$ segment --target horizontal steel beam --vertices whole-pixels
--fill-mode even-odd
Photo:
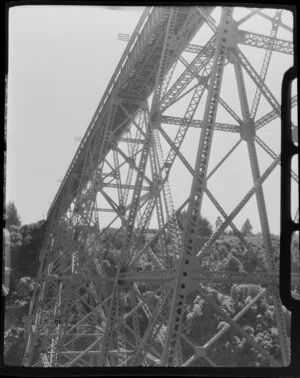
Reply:
[[[207,271],[202,269],[201,266],[198,267],[194,265],[191,269],[191,280],[195,281],[199,281],[199,283],[207,283],[222,284],[226,283],[233,284],[259,284],[266,285],[279,284],[279,273],[259,272],[236,272],[228,271],[224,272],[220,271]],[[155,282],[159,281],[164,282],[171,281],[175,279],[177,271],[172,269],[167,269],[163,270],[135,271],[124,272],[119,274],[119,282],[125,281],[134,282]],[[114,282],[115,278],[114,276],[111,277],[87,276],[80,274],[74,274],[72,275],[57,276],[57,275],[47,276],[47,280],[52,279],[56,281],[63,281],[74,280],[75,276],[77,281],[83,281],[94,282],[103,284],[109,282]],[[291,284],[300,286],[300,273],[291,273]]]
[[[259,272],[229,272],[212,271],[210,272],[199,269],[197,270],[195,269],[192,273],[191,280],[199,280],[199,282],[221,283],[238,284],[251,284],[264,285],[279,284],[279,273]],[[300,274],[294,273],[291,276],[291,281],[293,285],[300,285]]]
[[[118,184],[108,183],[103,183],[103,187],[112,188],[116,188],[120,187],[122,189],[133,189],[136,187],[133,185],[127,185],[123,184],[118,186]],[[142,190],[149,191],[150,191],[150,186],[142,186]]]
[[[204,122],[201,120],[194,120],[190,121],[187,119],[181,118],[179,117],[163,116],[162,115],[161,120],[163,124],[170,124],[174,125],[183,126],[189,124],[189,127],[203,128]],[[216,122],[214,125],[214,129],[217,130],[221,131],[239,133],[240,131],[240,126],[238,125],[229,124],[221,123]]]
[[[268,36],[256,33],[252,33],[244,30],[238,30],[238,44],[246,45],[266,49],[270,49],[270,43],[272,40],[272,38]],[[271,49],[276,52],[284,53],[285,54],[292,55],[294,51],[294,47],[293,42],[288,41],[282,39],[274,38],[274,43]],[[190,44],[186,46],[184,51],[196,54],[200,52],[203,47],[195,44]],[[206,50],[205,53],[208,57],[214,49],[214,46],[210,50]]]

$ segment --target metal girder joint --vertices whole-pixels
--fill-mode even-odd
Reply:
[[[151,123],[151,125],[153,129],[157,129],[160,128],[162,116],[161,112],[158,110],[154,111],[156,112],[151,113],[150,117]]]
[[[155,181],[151,182],[150,187],[150,196],[152,196],[157,197],[159,194],[162,188],[163,182],[159,177],[155,178]]]
[[[105,138],[107,142],[113,142],[113,141],[115,138],[114,133],[112,131],[108,131],[105,135]]]
[[[114,99],[114,104],[118,105],[125,104],[133,104],[139,106],[140,106],[141,102],[139,99],[135,98],[131,98],[123,96],[116,96]]]
[[[180,40],[180,35],[170,35],[168,39],[168,47],[169,51],[173,51],[177,48],[178,50],[178,43],[181,42],[182,45],[184,41],[178,41]]]
[[[255,127],[253,119],[250,118],[246,121],[244,121],[240,129],[240,135],[243,140],[248,141],[249,141],[255,137],[256,133]]]
[[[123,205],[119,205],[118,208],[118,213],[123,216],[125,215],[126,211],[126,207]]]
[[[113,99],[113,103],[116,105],[119,105],[123,102],[125,102],[121,97],[117,96],[116,95]]]
[[[129,165],[131,169],[132,167],[132,169],[135,168],[135,159],[130,157],[129,156],[126,160],[126,161]]]
[[[100,190],[98,189],[102,189],[104,186],[104,181],[101,175],[102,174],[97,174],[95,178],[95,184],[94,188]]]
[[[206,352],[206,348],[202,346],[194,346],[194,352],[196,357],[202,357],[202,358],[206,357],[207,353]]]

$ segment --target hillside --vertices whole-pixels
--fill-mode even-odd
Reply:
[[[30,299],[34,286],[39,264],[39,253],[45,228],[45,222],[41,221],[34,224],[11,227],[11,285],[10,292],[6,299],[5,328],[5,364],[17,366],[21,365],[24,348],[24,318],[28,314]],[[226,234],[222,236],[216,243],[211,251],[203,261],[203,269],[218,271],[238,271],[253,272],[266,270],[266,264],[263,252],[263,244],[261,234],[244,236],[251,247],[251,252],[246,250],[236,236]],[[240,325],[271,353],[275,358],[279,358],[280,352],[278,345],[278,334],[274,319],[274,309],[269,295],[264,295],[248,312],[240,322]],[[227,325],[221,318],[213,313],[200,296],[190,295],[186,306],[183,325],[184,331],[191,335],[194,342],[200,345],[210,338],[216,330]],[[244,366],[254,359],[256,366],[269,366],[263,358],[257,355],[247,343],[231,329],[224,334],[228,342],[216,346],[213,351],[214,359],[219,365]],[[208,288],[210,295],[225,311],[232,318],[258,293],[260,289],[260,285],[222,285],[215,283]],[[139,288],[143,296],[152,296],[155,303],[155,296],[151,284],[140,283]],[[122,244],[122,235],[109,244],[110,251],[120,251]],[[299,239],[294,239],[293,247],[294,270],[297,269],[296,264],[299,247]],[[277,261],[279,256],[279,236],[272,235],[272,242]],[[152,263],[145,258],[137,269],[141,270],[153,269]],[[139,315],[141,329],[145,329],[147,325],[147,320],[142,312]],[[290,326],[290,317],[288,311],[285,311],[288,330]],[[190,348],[187,344],[182,352],[188,357]],[[129,313],[130,309],[125,296],[125,311]],[[154,230],[145,237],[146,241],[155,230]],[[294,295],[300,297],[299,291],[294,291]],[[114,230],[109,230],[112,235]]]

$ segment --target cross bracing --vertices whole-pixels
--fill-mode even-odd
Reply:
[[[250,366],[284,366],[290,362],[290,338],[286,313],[279,296],[278,255],[272,243],[269,214],[270,210],[267,184],[280,168],[280,154],[273,137],[268,139],[268,128],[280,139],[280,94],[272,84],[272,67],[279,66],[283,55],[291,67],[293,56],[292,29],[284,23],[282,10],[273,10],[273,16],[256,9],[243,11],[229,7],[150,7],[144,11],[92,119],[48,212],[47,228],[40,256],[39,281],[33,295],[26,330],[27,342],[24,360],[25,366],[228,366],[218,358],[222,350],[233,348],[237,340],[251,350]],[[238,225],[238,216],[250,207],[255,212],[265,261],[260,270],[212,269],[209,263],[228,227],[246,255],[256,256],[251,237],[244,234]],[[274,354],[250,328],[249,313],[264,303],[273,308],[272,326],[276,332]],[[189,332],[187,309],[192,305],[191,298],[208,309],[213,324],[205,334],[194,335]],[[223,219],[212,234],[204,236],[200,220],[208,205]],[[252,32],[248,29],[255,17],[266,23],[265,35],[256,30],[254,20]],[[292,288],[299,288],[299,274],[293,273],[291,278]],[[219,298],[235,298],[229,311]],[[226,250],[220,258],[221,266],[234,252]],[[213,184],[218,176],[223,181],[222,192]],[[281,28],[290,34],[290,39],[280,37]],[[293,184],[298,184],[298,174],[292,171]],[[290,100],[293,107],[297,105],[297,94]],[[261,318],[262,333],[265,329],[266,319]],[[182,226],[179,221],[184,212],[186,218]]]

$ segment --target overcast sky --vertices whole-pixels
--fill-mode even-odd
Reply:
[[[74,138],[82,136],[88,125],[126,46],[126,42],[117,40],[117,33],[132,33],[145,7],[124,7],[58,6],[21,6],[9,9],[9,50],[8,115],[7,201],[14,201],[22,219],[23,224],[35,222],[46,217],[47,212],[60,184],[58,180],[63,178],[78,146]],[[211,190],[229,213],[251,186],[251,175],[245,144],[227,163],[230,174],[225,169],[211,180]],[[271,231],[279,234],[279,186],[280,170],[278,166],[264,186]],[[270,66],[270,73],[268,77],[270,88],[279,101],[282,75],[293,63],[292,57],[281,54],[276,54],[277,63]],[[238,135],[225,136],[215,131],[210,167],[214,166],[225,152],[238,140]],[[185,198],[182,194],[182,182],[192,181],[188,173],[182,173],[182,166],[178,163],[174,166],[173,175],[170,179],[175,205],[179,206]],[[279,119],[259,131],[259,135],[277,154],[280,150]],[[232,80],[232,67],[227,67],[225,73],[223,87],[221,93],[231,106],[240,114],[239,104],[231,94],[237,91],[235,84]],[[195,129],[190,131],[182,148],[192,165],[200,129]],[[259,223],[256,209],[250,203],[235,221],[239,227],[248,216],[251,220],[255,231],[259,231]],[[268,34],[271,26],[261,18],[255,18],[242,28]],[[264,53],[263,49],[253,57],[253,48],[243,47],[243,51],[248,57],[259,72]],[[208,202],[203,204],[203,213],[214,223],[218,213]],[[257,147],[263,172],[272,161]],[[263,100],[258,112],[258,118],[271,110],[268,104]],[[217,117],[217,122],[233,122],[220,110]],[[280,28],[278,37],[291,40],[292,34]],[[286,11],[283,20],[292,27],[292,16]],[[251,83],[247,87],[249,98],[254,95],[255,87]],[[183,103],[171,114],[183,116]],[[167,124],[164,128],[172,136],[175,132]],[[214,17],[218,19],[218,10]],[[193,41],[202,43],[201,39]],[[245,78],[247,84],[250,80]],[[162,141],[164,149],[166,144]]]

